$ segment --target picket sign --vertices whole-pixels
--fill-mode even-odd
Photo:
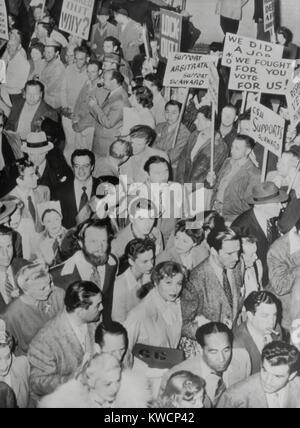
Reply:
[[[60,18],[59,27],[60,30],[88,41],[91,26],[92,22],[92,17],[94,8],[95,0],[63,0],[63,4]]]
[[[162,61],[164,62],[168,61],[170,54],[177,52],[180,52],[181,48],[182,33],[183,17],[182,15],[165,9],[161,9],[160,16],[160,56]]]
[[[9,40],[8,26],[8,22],[7,11],[5,0],[0,0],[0,39],[5,40]]]
[[[275,24],[275,7],[274,0],[263,0],[264,26],[264,31],[266,32],[270,32],[271,37],[271,41],[276,44]]]
[[[283,141],[285,129],[285,120],[275,113],[258,102],[253,101],[251,111],[251,130],[250,130],[252,138],[258,143],[264,147],[263,167],[262,168],[261,182],[264,182],[266,177],[268,157],[270,151],[279,158],[282,154],[283,146]]]
[[[293,81],[291,81],[288,87],[286,96],[287,100],[290,118],[292,126],[296,128],[300,122],[300,78],[296,77]]]

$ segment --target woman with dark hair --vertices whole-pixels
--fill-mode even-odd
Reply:
[[[151,110],[153,107],[153,95],[151,91],[146,87],[142,86],[138,86],[133,89],[132,95],[130,98],[131,108],[124,107],[124,118],[122,131],[122,135],[128,135],[133,127],[139,125],[144,125],[149,126],[153,129],[155,129],[155,120],[153,114]]]
[[[284,50],[283,57],[285,59],[291,59],[291,60],[299,58],[300,50],[298,46],[293,43],[292,44],[293,38],[293,34],[288,28],[284,27],[279,27],[276,32],[277,43],[283,46],[284,46]]]
[[[6,383],[2,382],[0,382],[0,408],[5,409],[13,409],[18,408],[15,395],[13,391]]]
[[[41,73],[45,67],[46,66],[46,62],[44,58],[44,52],[45,48],[43,44],[39,42],[35,42],[37,43],[31,45],[30,50],[30,65],[31,67],[29,76],[28,80],[30,80],[34,79],[39,80]]]

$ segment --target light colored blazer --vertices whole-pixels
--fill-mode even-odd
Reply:
[[[122,45],[123,54],[126,61],[132,61],[136,55],[140,54],[139,47],[143,42],[142,32],[142,28],[140,24],[130,19],[123,31],[121,30],[121,26],[119,26],[119,40],[121,41]]]
[[[27,358],[23,356],[19,357],[13,357],[13,360],[10,372],[11,382],[11,386],[16,396],[17,402],[19,408],[27,408],[29,404],[29,379],[30,369],[29,362]]]
[[[242,9],[244,6],[248,1],[249,0],[218,0],[216,11],[217,14],[219,14],[224,17],[240,21],[242,18]]]
[[[227,390],[221,398],[217,408],[269,408],[266,396],[261,383],[260,374],[256,374]],[[289,389],[286,401],[283,408],[300,408],[300,378],[297,377],[289,383]]]
[[[33,398],[41,397],[51,393],[60,385],[70,380],[83,363],[85,354],[88,353],[92,355],[94,352],[94,335],[97,324],[89,324],[88,327],[90,340],[87,344],[87,352],[85,353],[67,317],[66,312],[63,312],[44,326],[31,343],[28,354],[31,369],[30,378],[30,388]]]

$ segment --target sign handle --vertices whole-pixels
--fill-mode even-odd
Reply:
[[[297,165],[296,171],[293,179],[289,186],[287,193],[289,195],[295,183],[295,182],[300,170],[300,160]]]
[[[242,115],[245,111],[247,102],[248,94],[245,90],[243,93],[242,104],[241,109],[241,113]]]
[[[210,171],[213,175],[214,171],[214,164],[215,144],[215,106],[213,101],[212,104],[212,119],[211,138],[211,156]]]
[[[185,97],[184,102],[182,105],[182,106],[178,122],[176,129],[174,140],[172,146],[172,148],[173,150],[176,145],[177,140],[179,133],[181,124],[186,107],[187,104],[190,91],[190,88],[188,88],[186,92],[186,96]]]
[[[267,167],[269,151],[266,149],[264,149],[263,165],[262,169],[261,182],[264,183],[266,178]]]
[[[46,0],[43,0],[42,9],[41,16],[42,21],[43,19],[46,6]]]

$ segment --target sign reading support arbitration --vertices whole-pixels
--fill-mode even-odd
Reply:
[[[285,95],[291,80],[293,79],[296,62],[292,60],[275,60],[267,58],[235,57],[235,63],[231,69],[229,85],[229,90],[256,92]]]
[[[0,39],[7,40],[9,40],[8,27],[7,9],[6,8],[5,0],[0,0]]]
[[[72,35],[77,36],[85,40],[88,40],[91,26],[95,0],[63,0],[63,4],[62,9],[59,26],[59,29]]]
[[[219,60],[214,56],[183,53],[173,53],[169,58],[167,65],[164,81],[164,86],[176,87],[208,89],[208,78],[210,73],[209,64],[211,63],[215,63]]]
[[[271,110],[258,103],[254,102],[252,103],[251,118],[251,129],[250,127],[251,136],[255,141],[263,146],[267,150],[271,152],[277,156],[277,157],[281,157],[283,148],[283,142],[285,127],[285,120]]]
[[[236,56],[249,57],[255,57],[264,58],[281,59],[283,55],[283,51],[284,47],[280,45],[275,44],[261,41],[237,35],[231,33],[227,33],[226,35],[222,61],[222,66],[233,67],[235,64],[234,60]]]
[[[182,15],[167,10],[161,9],[160,34],[160,55],[163,61],[167,61],[172,53],[180,52],[181,48],[182,32],[182,25],[183,19]]]

